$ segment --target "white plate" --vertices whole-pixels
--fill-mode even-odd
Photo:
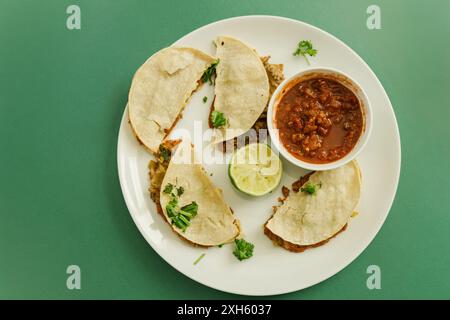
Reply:
[[[316,58],[309,58],[313,67],[334,67],[347,73],[364,88],[373,106],[373,130],[370,140],[358,158],[363,173],[363,190],[358,210],[360,214],[352,219],[347,230],[325,245],[302,253],[292,253],[275,246],[263,233],[263,224],[271,216],[271,207],[276,204],[282,185],[289,185],[304,172],[284,161],[285,173],[280,187],[271,194],[262,198],[248,197],[235,190],[230,183],[225,165],[205,165],[207,171],[213,173],[212,179],[216,185],[223,189],[226,201],[230,204],[243,227],[246,239],[255,244],[254,256],[248,260],[240,262],[232,255],[232,245],[211,249],[194,248],[179,239],[157,212],[148,192],[148,163],[151,157],[137,142],[130,129],[125,111],[118,136],[118,168],[121,187],[129,211],[140,232],[156,252],[172,266],[187,276],[203,284],[222,291],[250,295],[269,295],[286,293],[309,287],[334,275],[355,259],[371,242],[383,224],[393,201],[397,188],[400,170],[400,138],[394,113],[390,101],[378,79],[364,61],[351,49],[335,37],[315,27],[299,21],[273,16],[245,16],[218,21],[195,30],[173,44],[179,46],[190,46],[214,54],[212,40],[219,35],[229,35],[239,38],[252,46],[262,55],[271,55],[273,63],[284,63],[286,78],[307,66],[303,58],[291,55],[300,39],[310,39],[319,52]],[[177,128],[193,129],[193,121],[199,119],[207,122],[209,104],[213,96],[213,88],[205,84],[191,99]],[[193,262],[204,252],[206,256],[194,267]],[[205,105],[201,100],[206,94],[209,98]]]

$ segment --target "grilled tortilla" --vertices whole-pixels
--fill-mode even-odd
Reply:
[[[139,68],[133,78],[129,94],[128,105],[130,123],[135,134],[139,141],[152,152],[156,152],[163,139],[168,135],[180,117],[183,110],[193,92],[199,86],[199,80],[207,68],[217,60],[213,57],[193,48],[186,48],[168,47],[154,54]]]
[[[324,244],[340,232],[345,230],[348,222],[360,198],[361,181],[360,170],[355,160],[343,166],[332,170],[316,172],[301,180],[298,192],[292,192],[276,210],[272,217],[268,220],[264,227],[264,231],[267,236],[287,250],[298,252]],[[307,182],[318,187],[314,195],[301,191],[301,187],[306,186]]]
[[[242,134],[249,130],[255,123],[266,107],[269,97],[269,80],[263,63],[255,50],[238,40],[231,37],[223,36],[219,36],[215,42],[217,49],[216,55],[219,60],[216,70],[215,89],[214,111],[221,112],[227,120],[227,124],[223,128],[214,129],[214,135],[213,142],[216,143],[229,140]]]
[[[235,218],[230,208],[225,202],[222,195],[221,190],[214,186],[200,164],[195,162],[195,156],[193,148],[191,144],[186,142],[181,142],[176,148],[171,158],[160,187],[159,202],[164,217],[178,235],[192,244],[206,247],[219,245],[231,242],[240,234],[239,222]],[[171,195],[164,192],[164,188],[169,184],[178,187],[182,187],[185,191],[178,199],[180,208],[195,201],[198,205],[197,215],[191,219],[190,224],[184,232],[172,223],[166,209],[168,204],[171,199]]]
[[[269,93],[269,99],[278,86],[279,86],[284,79],[284,64],[273,64],[269,62],[270,56],[259,57],[263,63],[265,69],[268,76],[270,86]],[[267,113],[268,105],[266,107],[251,128],[256,134],[256,141],[260,141],[261,138],[264,141],[266,133],[260,131],[264,129],[267,133]],[[250,139],[242,138],[240,143],[237,136],[231,140],[221,142],[223,143],[222,150],[226,151],[226,152],[234,150],[241,146],[243,140],[244,144],[250,143],[252,141]]]

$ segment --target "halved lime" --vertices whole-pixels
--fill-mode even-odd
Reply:
[[[276,188],[281,180],[282,172],[282,163],[277,154],[275,154],[267,144],[253,143],[239,149],[235,151],[230,162],[228,171],[232,184],[239,190],[249,195],[256,196],[261,196],[270,192]]]

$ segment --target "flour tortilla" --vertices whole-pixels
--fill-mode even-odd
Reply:
[[[361,181],[360,170],[355,160],[343,166],[332,170],[316,172],[309,177],[309,183],[316,185],[321,183],[321,188],[317,190],[315,195],[311,195],[307,193],[299,191],[298,193],[291,192],[287,199],[276,211],[266,224],[265,227],[269,233],[274,235],[288,246],[311,246],[327,240],[336,235],[339,231],[344,230],[360,198]]]
[[[154,54],[139,68],[134,76],[129,93],[128,106],[130,123],[135,134],[142,144],[152,152],[156,152],[160,144],[170,131],[178,119],[188,100],[199,84],[199,80],[205,71],[217,59],[196,49],[186,48],[168,47]]]
[[[172,226],[173,230],[191,243],[202,246],[215,246],[231,242],[240,234],[239,222],[235,218],[230,208],[224,201],[221,190],[214,186],[200,164],[195,163],[195,156],[193,148],[191,144],[183,141],[177,148],[171,159],[161,186],[160,199],[160,203],[166,220],[171,224],[171,221],[167,214],[166,207],[171,197],[163,192],[165,186],[170,183],[177,187],[184,187],[184,193],[179,197],[179,207],[189,204],[194,200],[198,205],[198,211],[196,216],[190,220],[190,225],[185,232],[173,225]]]
[[[243,134],[250,129],[264,110],[268,102],[269,96],[269,80],[262,61],[256,51],[247,45],[240,41],[231,37],[221,36],[216,39],[215,43],[217,48],[216,56],[220,61],[216,69],[215,91],[214,110],[223,113],[227,120],[227,124],[224,128],[214,129],[214,135],[213,142],[217,143],[228,140]]]

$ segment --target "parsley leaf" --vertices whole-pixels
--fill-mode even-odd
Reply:
[[[168,183],[165,187],[163,191],[163,193],[167,194],[171,194],[174,187],[174,185],[170,183]]]
[[[233,252],[237,259],[241,261],[245,259],[247,259],[253,256],[253,253],[254,245],[248,242],[243,239],[235,239],[235,244],[236,244],[235,248]]]
[[[202,82],[205,83],[209,81],[210,85],[213,85],[215,82],[216,68],[220,60],[218,60],[212,64],[204,73],[201,78]],[[214,78],[214,82],[213,80]]]
[[[203,99],[203,103],[206,103],[208,98],[206,97],[208,96],[204,96]]]
[[[310,182],[309,182],[305,184],[305,186],[300,189],[301,191],[307,193],[311,195],[315,195],[317,192],[317,190],[321,188],[322,184],[320,183],[315,185]]]
[[[219,128],[224,126],[227,124],[227,120],[222,112],[214,111],[212,111],[211,116],[211,121],[214,128]]]
[[[308,55],[312,57],[316,56],[316,55],[318,51],[317,50],[313,48],[312,42],[307,40],[303,40],[301,41],[300,41],[297,48],[293,54],[295,56],[303,56],[309,65],[310,65],[310,63],[306,55]]]

